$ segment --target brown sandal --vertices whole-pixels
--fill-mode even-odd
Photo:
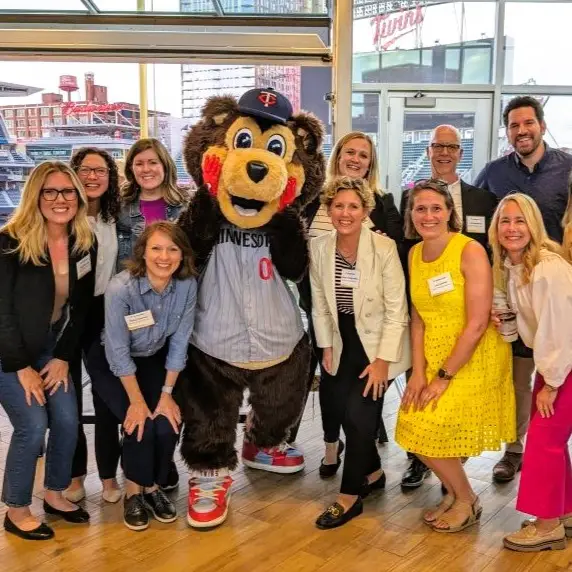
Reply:
[[[471,504],[457,500],[453,506],[446,513],[441,516],[440,520],[446,524],[447,528],[442,528],[432,525],[433,530],[440,533],[456,533],[478,522],[480,519],[482,512],[482,507],[480,506],[478,496],[472,504]],[[460,524],[456,525],[451,521],[455,521],[454,516],[464,511],[468,507],[471,514]]]
[[[452,494],[447,493],[443,498],[441,502],[433,508],[425,512],[422,518],[424,523],[430,526],[435,522],[452,507],[455,502],[455,498]]]

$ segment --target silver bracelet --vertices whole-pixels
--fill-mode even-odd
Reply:
[[[166,385],[162,386],[161,391],[164,393],[171,395],[173,391],[173,386],[169,386]]]

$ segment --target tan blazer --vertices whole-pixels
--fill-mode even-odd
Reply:
[[[375,233],[362,226],[357,255],[356,267],[360,272],[360,286],[354,289],[353,296],[356,330],[371,363],[377,358],[390,362],[389,380],[408,370],[411,365],[411,351],[405,279],[394,241],[385,236]],[[332,374],[337,373],[343,346],[339,329],[335,290],[335,266],[336,230],[310,240],[310,277],[312,293],[312,316],[318,348],[333,347]]]

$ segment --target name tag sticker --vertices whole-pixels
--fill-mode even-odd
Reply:
[[[483,234],[486,232],[485,217],[483,216],[466,216],[466,232],[473,233],[479,233]]]
[[[356,269],[342,269],[340,280],[340,286],[347,288],[358,288],[360,281],[360,271]]]
[[[437,296],[454,290],[454,286],[450,272],[447,272],[440,275],[434,277],[428,280],[429,287],[431,296]]]
[[[90,255],[87,255],[79,261],[76,265],[77,277],[79,279],[83,278],[86,275],[92,270],[91,261]]]
[[[150,310],[125,316],[125,320],[127,324],[129,330],[132,331],[146,327],[149,327],[155,324],[154,319]]]

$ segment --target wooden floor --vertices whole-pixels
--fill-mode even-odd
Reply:
[[[41,571],[81,572],[100,571],[172,572],[200,570],[204,572],[259,571],[308,572],[312,571],[473,572],[556,572],[572,568],[572,542],[567,550],[534,554],[521,554],[503,550],[501,542],[503,535],[519,526],[522,516],[514,510],[517,482],[501,486],[490,483],[490,473],[499,453],[486,454],[467,463],[467,470],[484,508],[481,524],[455,535],[437,534],[419,522],[422,508],[437,502],[440,497],[439,485],[434,476],[415,492],[403,494],[399,485],[400,476],[407,464],[404,453],[393,443],[379,447],[388,478],[387,490],[365,500],[365,513],[339,529],[324,532],[315,528],[314,520],[333,498],[340,483],[340,475],[329,481],[320,480],[317,471],[323,452],[318,401],[308,403],[299,442],[306,455],[306,469],[301,474],[280,476],[240,467],[234,475],[232,507],[227,523],[214,531],[200,532],[189,529],[184,518],[187,492],[185,473],[180,462],[182,483],[175,497],[181,517],[175,524],[167,525],[152,521],[150,528],[140,533],[129,531],[122,523],[122,504],[110,505],[103,502],[92,453],[93,434],[89,433],[90,459],[85,506],[92,516],[90,525],[69,525],[57,519],[48,519],[56,531],[56,539],[45,542],[26,542],[0,531],[0,572]],[[2,478],[10,433],[10,423],[0,410],[0,474]],[[389,434],[393,434],[397,404],[396,394],[393,390],[387,397],[385,416]],[[41,479],[43,468],[40,460],[33,507],[38,514],[42,513]],[[0,503],[1,524],[6,507]]]

